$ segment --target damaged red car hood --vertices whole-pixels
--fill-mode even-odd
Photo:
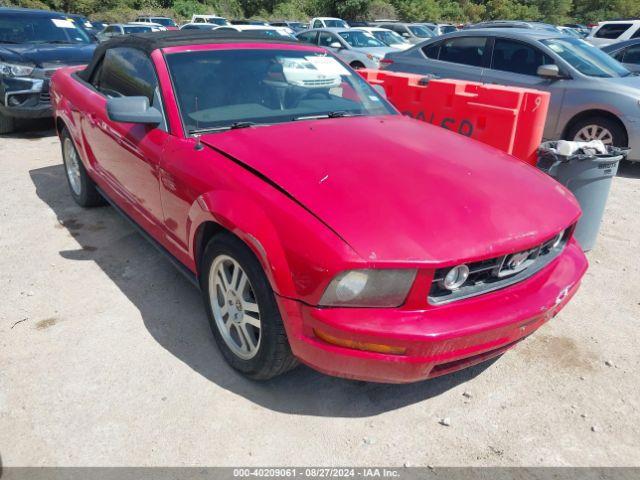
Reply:
[[[567,190],[534,168],[493,148],[440,128],[400,116],[357,117],[295,122],[265,127],[253,127],[202,136],[202,142],[260,173],[289,194],[336,232],[360,255],[373,263],[384,262],[439,264],[493,257],[530,247],[549,238],[575,221],[581,213],[576,200]]]

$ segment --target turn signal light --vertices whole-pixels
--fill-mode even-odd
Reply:
[[[365,351],[369,351],[378,353],[398,355],[404,355],[406,352],[406,348],[381,344],[371,343],[338,338],[315,328],[313,331],[316,336],[327,343],[328,343],[342,347]]]

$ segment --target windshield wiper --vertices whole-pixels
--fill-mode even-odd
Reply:
[[[189,130],[189,134],[198,134],[210,132],[223,131],[231,130],[236,129],[248,128],[254,126],[261,125],[265,126],[267,124],[258,124],[254,122],[246,121],[238,121],[224,126],[218,127],[214,127],[198,129],[193,129]]]
[[[354,112],[344,111],[335,111],[325,114],[311,115],[301,116],[295,117],[294,120],[311,120],[320,119],[337,118],[352,117],[359,116],[363,116],[363,114]]]

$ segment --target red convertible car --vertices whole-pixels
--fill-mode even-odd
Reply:
[[[85,208],[108,201],[129,219],[201,289],[215,339],[228,364],[253,379],[266,379],[289,370],[300,361],[328,374],[381,382],[411,382],[455,371],[501,354],[556,315],[577,290],[588,263],[571,234],[581,211],[572,195],[560,185],[519,160],[470,139],[402,116],[357,74],[323,49],[249,34],[187,31],[132,35],[103,43],[87,67],[61,69],[52,78],[51,94],[71,196]]]

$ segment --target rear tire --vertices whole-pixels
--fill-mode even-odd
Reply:
[[[266,380],[282,374],[299,364],[291,351],[280,313],[270,284],[260,264],[251,250],[236,237],[228,233],[223,233],[213,237],[206,247],[203,255],[200,279],[201,289],[210,325],[217,344],[228,364],[244,375],[255,380]]]
[[[574,122],[568,130],[565,139],[572,141],[587,141],[599,139],[606,145],[611,145],[619,147],[628,147],[628,141],[627,135],[623,127],[617,122],[604,116],[594,115]]]
[[[0,112],[0,134],[8,134],[13,132],[14,130],[14,119],[11,117],[7,116]]]
[[[91,207],[105,205],[105,201],[98,191],[94,182],[89,176],[82,162],[68,130],[65,127],[60,134],[62,148],[63,164],[70,192],[72,197],[76,203],[82,207]]]

